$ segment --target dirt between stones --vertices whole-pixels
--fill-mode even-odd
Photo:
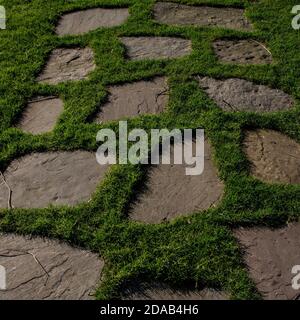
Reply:
[[[185,56],[191,53],[192,49],[192,44],[190,40],[180,38],[170,37],[122,37],[121,41],[125,46],[127,51],[126,53],[128,58],[132,60],[155,59],[159,59],[176,58],[180,57]]]
[[[251,164],[251,174],[257,178],[265,182],[270,183],[299,184],[300,182],[300,144],[293,140],[287,136],[272,130],[261,130],[245,131],[244,147],[244,151],[248,158]]]
[[[289,109],[293,107],[294,101],[290,96],[281,90],[277,89],[273,89],[263,85],[257,85],[249,81],[237,78],[233,78],[222,80],[206,77],[197,77],[200,86],[208,95],[222,110],[234,112],[235,111],[262,112],[271,112]]]
[[[96,117],[95,122],[100,123],[106,121],[117,120],[126,117],[133,117],[145,114],[158,114],[163,112],[168,102],[168,97],[169,99],[167,80],[165,77],[157,77],[152,80],[135,82],[122,85],[112,86],[108,88],[109,93],[108,102],[102,106],[100,111]]]
[[[101,27],[111,27],[118,26],[122,24],[126,21],[129,16],[129,12],[127,8],[103,9],[105,8],[96,8],[92,9],[84,10],[68,13],[62,16],[59,21],[56,30],[56,34],[61,36],[68,35],[74,35],[83,34]]]
[[[55,300],[59,299],[68,300],[88,300],[93,299],[92,295],[99,284],[100,275],[105,263],[97,255],[85,250],[78,249],[61,242],[39,238],[34,238],[12,235],[0,234],[0,264],[6,269],[6,290],[0,291],[0,300],[14,300],[18,299],[23,300]]]
[[[94,58],[93,52],[91,48],[85,47],[87,48],[61,48],[53,50],[44,69],[41,73],[37,78],[37,81],[41,83],[56,84],[67,81],[81,80],[87,78],[88,74],[95,69]]]
[[[252,30],[253,28],[251,24],[244,15],[244,10],[236,8],[221,8],[205,6],[194,6],[184,5],[168,2],[157,2],[154,7],[154,18],[159,22],[171,25],[185,25],[208,26],[214,26],[233,29],[240,30]]]
[[[74,152],[60,152],[34,153],[13,161],[4,173],[0,178],[0,208],[7,208],[11,207],[20,208],[42,208],[51,205],[75,205],[81,202],[88,201],[95,190],[104,177],[109,167],[108,165],[98,165],[95,154],[90,152],[82,151],[76,151]],[[9,196],[11,189],[11,198]]]

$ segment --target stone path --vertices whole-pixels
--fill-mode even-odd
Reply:
[[[164,77],[157,77],[152,80],[144,81],[140,81],[123,85],[112,86],[108,88],[109,93],[108,102],[102,106],[100,111],[97,116],[95,121],[99,123],[112,120],[117,120],[126,117],[134,117],[145,114],[158,114],[163,112],[168,102],[168,90],[167,79]]]
[[[30,101],[27,106],[23,113],[21,119],[16,126],[25,132],[33,134],[40,134],[52,131],[56,123],[58,118],[63,111],[63,103],[61,99],[54,97],[37,97]]]
[[[4,291],[0,291],[0,300],[49,300],[64,299],[86,300],[93,299],[92,295],[95,291],[99,284],[100,275],[104,265],[104,261],[98,257],[98,255],[85,250],[74,248],[62,242],[37,238],[32,238],[20,236],[0,234],[0,263],[6,270],[7,289]]]
[[[256,178],[269,183],[300,184],[300,144],[288,137],[278,132],[271,130],[254,130],[245,132],[244,150],[251,164],[251,172]]]

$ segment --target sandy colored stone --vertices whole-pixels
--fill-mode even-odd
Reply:
[[[221,8],[206,6],[191,6],[168,2],[157,2],[154,7],[154,17],[158,22],[171,25],[184,25],[207,26],[213,26],[241,30],[252,30],[253,27],[244,15],[244,10],[236,8]]]
[[[213,43],[213,46],[215,53],[221,61],[225,63],[248,64],[268,64],[272,63],[272,57],[270,53],[263,44],[253,40],[218,40]]]
[[[197,77],[200,86],[208,95],[212,99],[213,99],[218,106],[225,111],[267,112],[271,112],[290,109],[294,103],[293,98],[281,90],[277,89],[273,89],[264,85],[258,85],[246,80],[236,78],[232,78],[223,80],[219,80],[207,77]]]
[[[77,151],[73,152],[62,152],[34,153],[13,161],[4,173],[5,178],[12,191],[12,206],[18,208],[42,208],[51,205],[75,205],[81,202],[88,201],[108,170],[108,166],[99,165],[96,160],[95,153],[83,151]],[[0,208],[8,208],[8,189],[0,176]]]
[[[97,255],[85,250],[72,247],[62,242],[38,238],[32,238],[12,235],[0,234],[0,265],[5,266],[7,283],[5,291],[0,291],[0,300],[72,300],[90,300],[99,284],[101,272],[105,263]]]
[[[95,69],[94,58],[93,52],[91,48],[85,47],[87,48],[61,48],[53,50],[44,69],[37,79],[38,82],[43,83],[52,84],[56,84],[67,81],[81,80],[87,78],[88,74]]]
[[[296,222],[288,225],[282,228],[273,230],[267,228],[237,229],[235,234],[245,252],[244,259],[249,268],[250,274],[256,284],[258,289],[265,299],[298,299],[300,294],[300,290],[294,290],[292,287],[292,280],[295,275],[291,273],[293,266],[300,264],[300,223]]]
[[[25,132],[33,134],[40,134],[52,131],[60,115],[63,111],[63,103],[61,99],[54,97],[38,97],[33,100],[29,102],[24,111],[19,122],[16,126]]]
[[[218,204],[222,198],[224,187],[222,181],[218,178],[217,171],[212,161],[211,148],[209,143],[205,140],[205,148],[204,171],[201,175],[186,175],[186,165],[172,164],[165,164],[153,165],[149,171],[149,175],[146,184],[129,212],[129,215],[131,219],[147,223],[159,223],[163,221],[170,220],[180,216],[184,216],[199,211],[205,210]],[[172,148],[171,152],[173,160],[174,149]]]
[[[155,283],[147,284],[146,283],[136,285],[132,288],[126,290],[123,295],[123,300],[228,300],[228,297],[222,292],[212,289],[207,288],[202,290],[195,290],[186,289],[178,290],[180,289],[175,289],[167,285],[159,283]]]
[[[68,13],[62,16],[59,21],[56,29],[56,33],[61,36],[68,35],[74,35],[83,34],[101,27],[111,27],[118,26],[122,24],[126,21],[129,16],[129,12],[127,8],[118,8],[110,9],[98,8],[89,9]]]
[[[100,122],[120,119],[126,117],[134,117],[145,114],[158,114],[163,112],[168,102],[168,87],[166,78],[162,77],[157,77],[152,80],[142,81],[120,85],[112,86],[108,88],[109,93],[108,102],[103,105],[96,118],[96,122]]]
[[[285,135],[273,130],[254,130],[252,131],[245,131],[244,150],[251,164],[251,172],[255,177],[268,183],[300,184],[300,144]]]
[[[180,38],[170,37],[122,37],[121,42],[125,45],[127,52],[127,56],[132,60],[155,59],[178,58],[190,54],[192,50],[192,44],[190,40]]]

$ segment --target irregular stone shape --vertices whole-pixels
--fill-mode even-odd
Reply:
[[[176,217],[185,216],[194,212],[207,209],[218,204],[223,194],[224,186],[217,175],[217,171],[213,164],[211,157],[211,148],[209,143],[205,140],[204,172],[200,175],[186,175],[186,165],[172,164],[169,165],[165,164],[153,165],[150,170],[149,175],[145,189],[139,196],[129,213],[131,219],[147,223],[159,223],[163,221],[170,220]],[[172,147],[171,154],[171,159],[173,159],[174,150]]]
[[[118,26],[122,24],[126,21],[129,16],[129,12],[127,8],[103,9],[105,8],[95,8],[93,9],[83,10],[70,13],[63,15],[59,21],[56,29],[56,33],[61,36],[68,35],[76,35],[86,33],[101,27],[111,27]]]
[[[96,118],[96,122],[100,123],[100,122],[120,119],[126,117],[133,117],[145,114],[157,114],[163,112],[168,102],[168,87],[166,78],[161,77],[148,81],[141,81],[122,85],[112,86],[108,88],[109,94],[109,101],[103,106],[102,106],[100,111]]]
[[[52,131],[56,123],[58,118],[63,110],[63,103],[61,99],[54,97],[38,97],[33,100],[29,102],[17,126],[17,127],[26,132],[33,134],[40,134]]]
[[[97,255],[85,250],[72,247],[62,242],[38,238],[32,238],[20,236],[0,234],[0,265],[4,266],[6,270],[6,280],[7,278],[6,290],[0,292],[0,300],[88,300],[92,299],[92,295],[99,284],[100,275],[105,263]]]
[[[283,228],[274,230],[265,228],[239,229],[234,233],[245,251],[245,261],[249,268],[250,274],[256,284],[258,289],[265,299],[298,299],[300,294],[300,290],[294,290],[292,287],[292,279],[296,276],[292,273],[292,269],[295,265],[299,265],[300,257],[300,222],[290,224]]]
[[[221,61],[225,63],[248,64],[268,64],[272,63],[272,55],[267,51],[265,46],[256,41],[252,40],[218,40],[213,43],[213,46],[215,53]]]
[[[289,95],[278,89],[273,89],[263,85],[257,85],[251,82],[242,79],[232,78],[224,80],[219,80],[207,77],[198,77],[199,84],[205,91],[211,99],[213,99],[218,106],[225,111],[236,111],[259,112],[271,112],[289,109],[293,107],[294,101]]]
[[[127,56],[132,60],[155,59],[176,58],[181,57],[187,55],[191,53],[192,49],[191,41],[186,39],[170,37],[122,37],[121,40],[125,46],[127,50]]]
[[[251,168],[251,173],[257,178],[266,182],[271,183],[300,184],[300,144],[283,134],[272,130],[254,130],[252,131],[246,131],[244,143],[244,151],[252,165]]]
[[[253,28],[244,15],[244,10],[236,8],[221,8],[205,6],[192,6],[166,2],[157,2],[154,7],[154,17],[159,22],[171,25],[185,25],[208,26],[213,26],[233,29],[242,30],[250,30]]]
[[[139,284],[134,287],[129,289],[124,292],[123,297],[124,300],[228,300],[228,297],[222,292],[212,289],[207,288],[202,290],[184,290],[174,289],[167,285],[159,283],[154,283],[148,284],[142,283],[144,284]]]
[[[56,205],[75,205],[81,202],[89,200],[96,187],[104,177],[109,167],[97,164],[95,153],[83,151],[76,151],[74,152],[65,152],[35,153],[13,161],[4,173],[4,178],[12,191],[11,202],[13,207],[20,208],[40,208],[45,207],[51,204]],[[0,175],[0,208],[8,208],[8,204],[9,194],[7,186]]]
[[[38,82],[50,84],[57,84],[62,82],[67,81],[81,80],[86,78],[91,71],[95,69],[94,59],[94,55],[92,49],[88,48],[61,48],[53,50],[47,63],[44,69],[37,79]]]

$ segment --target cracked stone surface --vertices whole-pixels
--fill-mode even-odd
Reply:
[[[104,121],[115,120],[127,117],[133,117],[145,114],[158,114],[163,112],[168,102],[168,90],[167,79],[164,77],[157,77],[152,80],[146,81],[141,81],[120,85],[112,86],[108,88],[109,93],[108,102],[102,106],[100,111],[96,117],[95,121],[99,123]]]
[[[185,164],[173,164],[169,165],[165,164],[153,165],[149,171],[149,175],[145,187],[138,196],[137,200],[132,206],[129,215],[131,219],[147,223],[158,223],[172,219],[181,216],[185,216],[194,212],[204,210],[217,205],[220,201],[223,195],[224,187],[222,181],[218,178],[217,171],[212,161],[211,151],[211,147],[207,140],[205,143],[204,172],[200,175],[186,175]],[[175,148],[171,148],[172,160]]]
[[[273,230],[266,228],[239,229],[234,232],[245,252],[244,259],[249,268],[250,274],[259,290],[265,299],[299,299],[300,291],[292,289],[292,280],[295,275],[291,272],[294,265],[299,265],[300,255],[299,246],[300,248],[300,223],[296,222],[288,225],[282,228]]]
[[[109,167],[97,163],[95,154],[87,151],[76,151],[74,152],[60,152],[34,153],[15,160],[9,166],[0,179],[0,208],[9,208],[9,190],[7,184],[12,191],[11,200],[11,206],[17,208],[42,208],[51,205],[75,205],[81,202],[88,201],[98,185],[104,177]],[[3,176],[6,182],[3,181]]]
[[[63,103],[61,99],[54,97],[37,97],[29,102],[23,113],[21,119],[16,126],[25,132],[33,134],[40,134],[52,131],[56,123],[58,118],[63,111]]]
[[[12,235],[0,234],[0,265],[4,266],[6,270],[7,288],[5,291],[0,291],[0,300],[75,300],[88,300],[93,299],[92,295],[99,284],[100,277],[104,264],[103,260],[99,258],[97,254],[92,253],[88,251],[72,247],[62,242],[38,238],[34,238]]]
[[[268,64],[272,63],[272,55],[267,51],[265,46],[258,42],[253,40],[218,40],[213,43],[214,52],[223,63],[249,64]]]
[[[213,26],[233,29],[242,30],[252,30],[253,28],[251,24],[244,15],[244,10],[236,8],[221,8],[206,6],[194,6],[184,5],[168,2],[157,2],[154,7],[154,17],[158,22],[171,25],[184,25],[207,26]]]
[[[212,99],[213,99],[218,106],[225,111],[271,112],[285,110],[292,108],[294,103],[293,98],[281,90],[277,89],[273,89],[264,85],[258,85],[246,80],[235,78],[220,80],[208,77],[197,77],[200,86],[208,95]]]
[[[125,45],[127,53],[127,57],[132,60],[155,59],[178,58],[190,54],[192,50],[192,44],[190,40],[180,38],[170,37],[122,37],[121,42]]]
[[[251,164],[251,174],[257,178],[265,182],[269,183],[300,184],[300,144],[285,135],[284,135],[279,132],[271,130],[263,130],[251,130],[245,132],[244,151],[248,158]]]
[[[41,73],[37,78],[37,81],[41,83],[56,84],[67,81],[81,80],[86,79],[89,73],[95,69],[94,58],[93,52],[91,48],[85,47],[87,48],[61,48],[53,50],[44,69]]]
[[[74,35],[83,34],[101,27],[111,27],[118,26],[122,24],[126,21],[129,16],[129,12],[127,8],[103,9],[105,8],[96,8],[92,9],[84,10],[68,13],[62,16],[59,21],[56,29],[56,33],[61,36],[68,35]]]
[[[212,289],[207,288],[202,290],[195,290],[183,289],[181,290],[173,288],[165,284],[159,283],[153,283],[149,284],[144,283],[136,285],[132,288],[125,290],[123,297],[124,300],[229,300],[226,294],[222,292]]]

